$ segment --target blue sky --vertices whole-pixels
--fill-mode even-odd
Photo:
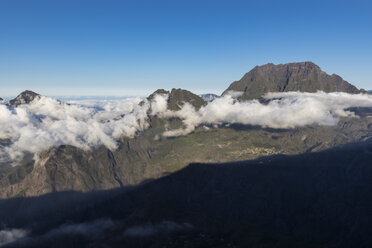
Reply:
[[[145,95],[159,88],[185,88],[198,93],[212,92],[220,94],[232,81],[237,80],[256,65],[305,61],[313,61],[329,74],[335,73],[359,87],[372,89],[372,4],[367,1],[233,1],[206,0],[194,1],[147,1],[73,0],[46,1],[32,0],[1,0],[0,5],[0,96],[12,96],[27,88],[46,95]]]

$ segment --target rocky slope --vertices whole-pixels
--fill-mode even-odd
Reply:
[[[146,181],[158,178],[181,169],[191,162],[221,162],[247,160],[274,154],[287,154],[291,155],[322,150],[351,142],[360,142],[372,137],[372,120],[369,116],[372,112],[365,112],[360,119],[343,118],[336,127],[324,126],[315,126],[286,130],[265,129],[251,126],[237,125],[232,125],[228,127],[210,127],[208,130],[200,126],[195,132],[186,136],[172,138],[158,137],[167,127],[177,127],[182,124],[179,119],[167,120],[153,117],[150,122],[151,127],[134,138],[121,138],[118,150],[111,151],[102,146],[90,151],[86,151],[70,146],[61,146],[44,152],[39,160],[34,162],[31,156],[19,166],[13,167],[0,173],[0,197],[5,198],[17,196],[34,196],[50,192],[69,190],[83,191],[84,192],[101,189],[106,189],[140,184]]]
[[[320,91],[329,92],[337,92],[358,93],[362,92],[354,86],[345,81],[339,76],[335,74],[329,75],[320,69],[320,67],[311,62],[303,62],[299,63],[294,63],[274,65],[270,63],[262,66],[257,66],[246,74],[238,81],[233,82],[222,94],[225,94],[230,91],[236,91],[243,92],[241,98],[242,100],[257,99],[268,92],[285,92],[289,91],[312,92]]]

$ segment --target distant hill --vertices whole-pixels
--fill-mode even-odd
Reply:
[[[201,94],[200,97],[202,97],[205,101],[209,102],[215,100],[213,99],[219,98],[219,96],[215,94]]]
[[[312,92],[320,91],[329,92],[336,92],[359,93],[361,91],[344,80],[339,76],[335,74],[329,75],[320,69],[320,67],[311,62],[302,62],[300,63],[292,63],[275,65],[271,63],[256,67],[247,73],[238,81],[233,82],[223,93],[223,95],[230,91],[238,91],[243,92],[241,99],[243,100],[260,98],[263,95],[268,92],[285,92],[289,91]]]
[[[40,97],[40,95],[32,91],[26,90],[20,94],[15,98],[9,101],[10,105],[16,107],[23,104],[27,104],[31,103],[34,99]]]

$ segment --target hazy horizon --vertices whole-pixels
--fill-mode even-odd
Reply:
[[[125,91],[125,90],[114,92],[106,93],[102,90],[100,95],[100,91],[88,93],[89,94],[84,94],[85,89],[81,89],[82,95],[80,92],[72,93],[59,94],[51,93],[52,91],[40,89],[35,89],[37,90],[26,88],[28,89],[24,89],[14,90],[15,94],[5,95],[0,95],[4,100],[8,101],[16,97],[21,93],[26,90],[30,90],[41,95],[61,100],[87,100],[91,99],[96,100],[107,100],[124,99],[134,97],[139,97],[144,98],[148,96],[152,93],[158,89],[149,90],[137,91]],[[212,94],[221,95],[223,91],[219,92],[205,91],[195,91],[188,89],[184,89],[190,91],[198,95],[207,94]],[[170,88],[164,90],[172,90]]]

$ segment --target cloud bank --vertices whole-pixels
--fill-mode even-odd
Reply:
[[[78,101],[67,103],[46,97],[42,97],[28,105],[24,105],[14,108],[0,102],[0,162],[15,161],[20,160],[26,152],[33,154],[37,154],[46,149],[61,145],[70,145],[85,149],[89,149],[98,145],[102,145],[114,150],[117,146],[117,141],[121,136],[132,137],[149,127],[148,115],[156,115],[164,118],[177,117],[183,121],[184,127],[180,129],[168,130],[162,134],[167,137],[185,135],[193,131],[199,125],[213,125],[238,123],[248,125],[255,125],[272,128],[292,128],[315,124],[322,125],[336,125],[340,117],[356,117],[354,113],[346,109],[353,107],[372,107],[372,95],[353,95],[345,93],[326,93],[322,92],[314,93],[287,92],[285,93],[270,93],[265,96],[266,102],[262,103],[257,100],[242,102],[236,101],[236,94],[226,95],[211,102],[197,111],[187,102],[179,111],[171,111],[167,109],[167,95],[157,95],[150,101],[144,100],[141,105],[142,98],[107,101]]]
[[[321,92],[313,93],[286,92],[282,93],[270,93],[264,96],[266,103],[255,100],[240,102],[235,99],[234,95],[229,95],[216,99],[197,111],[189,104],[185,104],[183,108],[177,112],[166,112],[163,116],[170,116],[182,118],[185,128],[165,132],[163,136],[174,136],[185,135],[191,132],[198,126],[202,124],[232,124],[236,123],[248,125],[257,125],[262,127],[278,129],[286,129],[315,124],[331,126],[337,124],[340,117],[356,117],[355,114],[347,109],[353,107],[372,107],[372,95],[359,95],[343,93],[327,93]]]
[[[42,97],[28,105],[24,105],[14,108],[5,104],[0,104],[0,162],[17,160],[21,158],[25,152],[36,154],[48,148],[63,145],[72,145],[83,149],[87,149],[99,145],[104,145],[110,149],[116,149],[117,141],[121,136],[133,137],[136,133],[141,131],[148,127],[147,113],[151,107],[153,114],[157,114],[157,111],[164,111],[163,106],[167,96],[158,96],[149,103],[146,99],[140,106],[141,98],[135,98],[113,101],[104,101],[94,102],[90,101],[77,103],[76,102],[68,103],[60,102],[54,99],[46,97]]]

